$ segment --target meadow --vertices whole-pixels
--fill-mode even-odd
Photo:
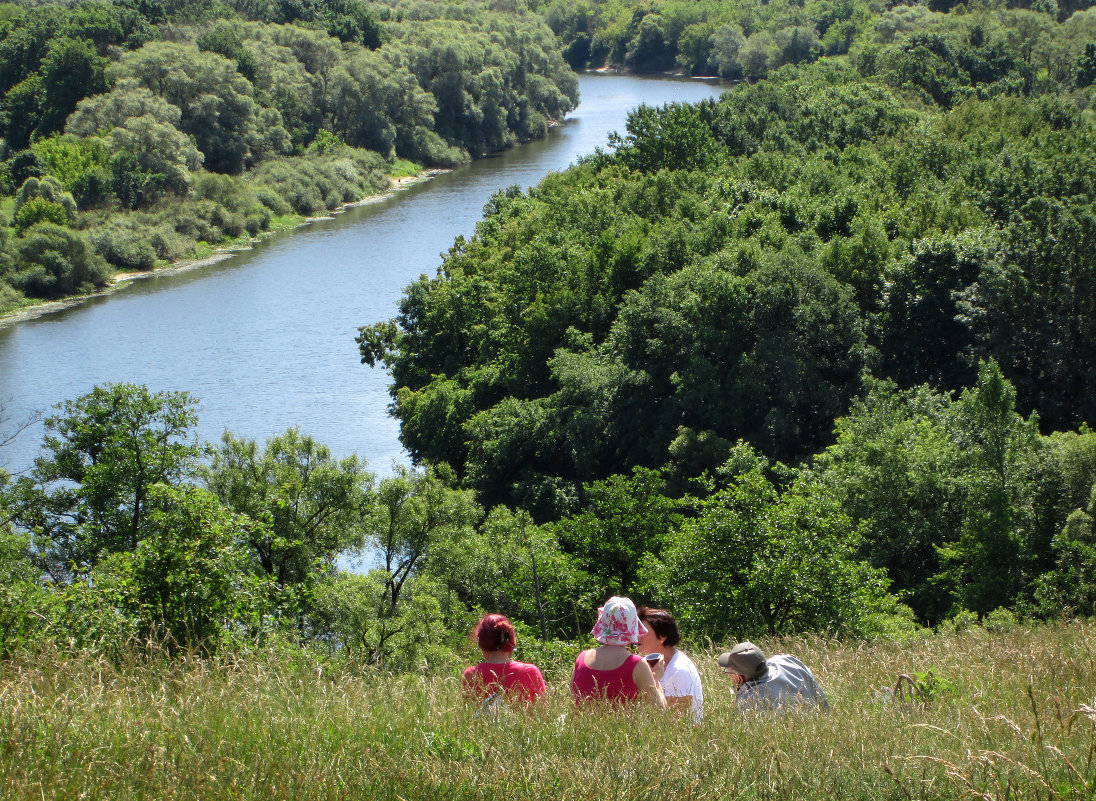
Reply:
[[[564,799],[957,799],[1096,799],[1096,630],[1091,623],[1076,622],[988,631],[980,627],[897,642],[845,642],[810,637],[760,641],[768,653],[794,652],[811,665],[830,696],[831,711],[744,716],[734,710],[726,678],[714,662],[720,648],[690,649],[705,682],[706,715],[700,726],[642,709],[590,714],[576,712],[566,687],[570,666],[564,661],[544,665],[550,689],[548,703],[531,711],[507,710],[492,720],[462,701],[456,663],[416,674],[388,675],[281,650],[198,659],[134,651],[116,660],[43,652],[0,663],[0,797],[14,801],[52,799],[465,799],[509,798]],[[891,690],[900,673],[918,677],[928,700],[898,700]]]

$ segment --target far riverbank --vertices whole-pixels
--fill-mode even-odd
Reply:
[[[79,305],[92,298],[111,294],[131,281],[176,274],[210,266],[229,259],[238,254],[252,250],[255,245],[276,234],[328,220],[353,208],[384,202],[397,192],[452,170],[431,168],[412,175],[391,178],[388,189],[377,194],[344,204],[324,215],[302,217],[297,224],[282,228],[265,231],[250,239],[247,245],[215,248],[211,256],[193,259],[186,259],[149,270],[116,273],[112,276],[108,285],[88,294],[76,295],[53,301],[43,301],[18,308],[0,315],[0,326],[26,321]]]

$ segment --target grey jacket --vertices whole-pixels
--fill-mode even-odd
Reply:
[[[829,706],[827,697],[810,670],[796,657],[788,655],[775,655],[766,660],[766,670],[758,677],[742,684],[735,694],[736,707],[743,710],[771,708],[776,709],[788,704],[815,704],[828,711]]]

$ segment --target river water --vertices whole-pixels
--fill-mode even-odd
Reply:
[[[497,189],[516,184],[525,189],[605,144],[610,131],[624,131],[628,111],[642,103],[692,102],[720,94],[712,84],[625,76],[580,75],[581,104],[549,137],[413,185],[384,200],[266,240],[252,250],[211,266],[133,281],[114,293],[30,320],[0,325],[0,397],[8,423],[0,428],[0,439],[33,410],[49,414],[54,404],[80,396],[102,382],[146,384],[154,390],[185,390],[200,399],[198,437],[216,443],[225,430],[262,442],[294,426],[330,447],[337,458],[357,453],[382,477],[406,457],[398,439],[398,424],[388,413],[387,373],[361,365],[355,339],[358,327],[393,317],[403,288],[422,274],[433,275],[457,235],[471,236],[486,202]],[[0,450],[0,465],[14,473],[28,469],[39,449],[43,430],[39,423]]]

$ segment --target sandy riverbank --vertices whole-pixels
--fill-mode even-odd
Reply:
[[[46,301],[13,311],[0,317],[0,326],[32,319],[78,305],[89,298],[109,294],[129,281],[158,276],[163,276],[205,267],[228,259],[240,252],[245,252],[272,232],[267,232],[252,240],[250,246],[217,249],[211,256],[201,259],[183,261],[146,271],[128,272],[113,274],[108,285],[89,295],[82,295],[55,301]],[[430,169],[416,175],[390,179],[389,188],[383,192],[346,204],[326,215],[306,218],[297,227],[308,225],[314,222],[333,219],[334,215],[341,213],[351,208],[384,202],[396,192],[449,171],[445,169]]]

